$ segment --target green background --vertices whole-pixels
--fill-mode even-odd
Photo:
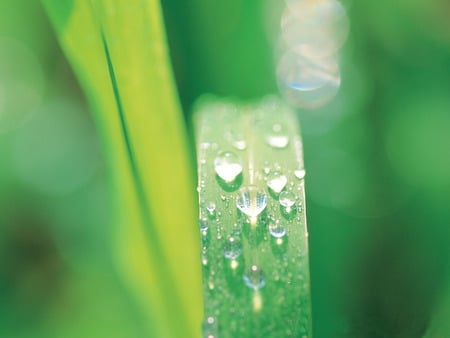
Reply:
[[[445,1],[346,1],[351,24],[350,36],[341,53],[342,86],[336,98],[329,104],[317,110],[298,112],[302,128],[307,174],[306,187],[310,236],[314,337],[422,337],[432,316],[435,303],[450,283],[450,21],[447,17],[449,7]],[[111,199],[102,147],[82,92],[58,44],[42,7],[38,1],[4,0],[0,3],[0,337],[147,337],[142,316],[117,273],[110,251]],[[235,0],[220,2],[201,0],[184,1],[162,0],[172,59],[182,104],[188,122],[195,98],[205,92],[251,100],[276,91],[274,45],[271,36],[276,34],[277,10],[269,10],[271,2]]]

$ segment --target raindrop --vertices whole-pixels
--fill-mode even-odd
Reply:
[[[250,186],[241,190],[241,191],[236,200],[236,205],[239,210],[243,213],[251,218],[256,218],[266,208],[267,204],[267,196],[265,192],[261,190],[254,186]]]
[[[278,194],[283,190],[287,183],[287,179],[285,175],[278,171],[276,171],[267,176],[267,186],[273,191]]]
[[[272,236],[276,238],[281,238],[285,236],[287,232],[287,229],[282,225],[278,223],[272,223],[270,224],[269,225],[269,231]]]
[[[306,173],[305,169],[298,169],[300,170],[296,170],[295,169],[294,174],[297,178],[301,180],[305,178]]]
[[[275,148],[284,148],[288,145],[289,141],[289,137],[286,131],[285,130],[284,126],[278,123],[277,123],[272,126],[267,134],[266,133],[265,139],[266,143],[271,146]]]
[[[245,283],[248,287],[253,289],[256,290],[260,289],[264,287],[266,283],[263,270],[259,267],[256,265],[252,265],[244,276],[243,278]]]
[[[225,258],[230,259],[235,259],[239,257],[241,255],[242,251],[242,246],[240,240],[236,237],[230,236],[224,244],[224,254]]]
[[[312,109],[322,106],[334,98],[337,93],[341,83],[341,79],[339,66],[334,58],[317,58],[299,55],[289,51],[284,54],[279,63],[277,70],[277,76],[280,89],[283,94],[290,103],[298,107]]]
[[[292,192],[288,191],[284,191],[280,193],[279,200],[280,205],[281,205],[287,209],[290,209],[294,205],[296,200],[296,196]]]
[[[241,174],[243,169],[242,162],[239,157],[235,154],[231,152],[225,151],[227,152],[220,152],[216,158],[214,164],[215,171],[220,178],[226,182],[231,182],[236,179],[237,176]]]

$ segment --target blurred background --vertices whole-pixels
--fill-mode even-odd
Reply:
[[[340,53],[341,85],[335,98],[325,106],[312,110],[298,109],[303,135],[307,178],[306,183],[310,237],[314,330],[318,338],[357,337],[422,337],[429,323],[436,302],[450,283],[450,19],[450,5],[446,0],[343,1],[350,20],[350,35]],[[142,319],[116,272],[111,252],[110,194],[108,188],[108,175],[96,129],[82,92],[59,46],[39,1],[1,0],[0,5],[0,337],[22,338],[41,337],[145,337]],[[193,102],[203,93],[253,100],[278,91],[276,73],[277,37],[281,11],[278,0],[255,1],[233,0],[222,2],[164,0],[163,6],[172,58],[181,101],[188,125]]]

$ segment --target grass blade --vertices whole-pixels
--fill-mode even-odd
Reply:
[[[199,337],[201,316],[200,272],[198,265],[198,240],[193,229],[196,207],[193,191],[193,175],[187,149],[186,134],[175,91],[169,61],[159,2],[155,0],[128,2],[117,0],[92,1],[84,0],[44,0],[44,4],[57,31],[62,45],[79,78],[96,113],[96,119],[102,135],[108,158],[114,192],[116,225],[113,236],[115,248],[122,272],[150,320],[149,324],[153,337]]]
[[[311,337],[311,304],[309,286],[309,270],[304,189],[304,172],[302,146],[295,114],[272,97],[258,104],[245,106],[210,98],[198,103],[195,119],[199,175],[200,231],[202,242],[203,288],[205,303],[205,320],[203,325],[204,337]]]

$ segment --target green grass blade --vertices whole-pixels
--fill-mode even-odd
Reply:
[[[303,154],[297,119],[292,111],[273,98],[268,98],[261,103],[245,106],[215,99],[205,99],[198,104],[195,117],[197,151],[199,174],[200,232],[202,239],[203,288],[205,303],[204,337],[311,337],[311,309],[307,234],[305,208]]]
[[[183,120],[178,103],[170,68],[159,2],[155,0],[132,2],[116,0],[95,1],[79,0],[70,1],[44,0],[44,4],[55,27],[67,56],[74,68],[96,113],[96,119],[103,138],[109,163],[114,191],[117,225],[112,228],[116,252],[122,272],[150,320],[149,325],[154,337],[199,337],[201,313],[200,273],[198,265],[198,240],[194,230],[196,205],[193,193],[192,164],[189,159]]]

